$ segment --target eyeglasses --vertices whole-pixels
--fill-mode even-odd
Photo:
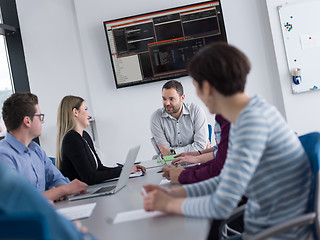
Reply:
[[[45,115],[43,114],[35,114],[32,116],[39,116],[40,120],[40,121],[44,121],[44,119]]]

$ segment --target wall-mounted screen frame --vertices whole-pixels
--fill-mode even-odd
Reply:
[[[187,75],[187,65],[192,56],[203,46],[215,41],[227,41],[220,0],[218,1],[209,1],[177,7],[159,11],[141,14],[137,15],[103,22],[109,49],[116,86],[118,88],[157,81],[182,77]]]

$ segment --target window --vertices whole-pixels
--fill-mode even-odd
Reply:
[[[3,103],[12,93],[13,91],[12,85],[7,58],[5,42],[5,38],[2,36],[0,36],[0,109],[2,109]],[[2,117],[0,117],[0,137],[4,136],[5,134],[6,130]],[[0,23],[2,23],[1,11],[0,14]]]
[[[3,103],[13,92],[12,84],[7,57],[5,44],[5,40],[3,36],[0,36],[0,108],[2,113],[2,109]],[[0,137],[5,135],[6,129],[1,116],[0,121]]]
[[[2,106],[5,99],[9,97],[13,92],[30,92],[30,90],[27,72],[24,54],[22,41],[19,28],[19,22],[18,18],[16,5],[16,1],[0,0],[0,108],[1,112],[0,123],[0,137],[5,134],[4,125],[2,121]]]

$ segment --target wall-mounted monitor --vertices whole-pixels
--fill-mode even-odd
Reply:
[[[205,2],[182,6],[174,8],[127,17],[103,22],[104,26],[110,54],[116,86],[118,88],[157,81],[182,77],[187,75],[187,65],[192,56],[203,46],[215,41],[227,41],[220,1],[207,1]]]

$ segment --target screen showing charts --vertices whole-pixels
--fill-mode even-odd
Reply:
[[[103,22],[110,54],[116,86],[118,88],[162,80],[177,78],[187,75],[187,69],[188,62],[191,58],[201,47],[215,41],[227,41],[225,31],[220,1],[209,1],[200,3],[189,5],[153,12]]]

